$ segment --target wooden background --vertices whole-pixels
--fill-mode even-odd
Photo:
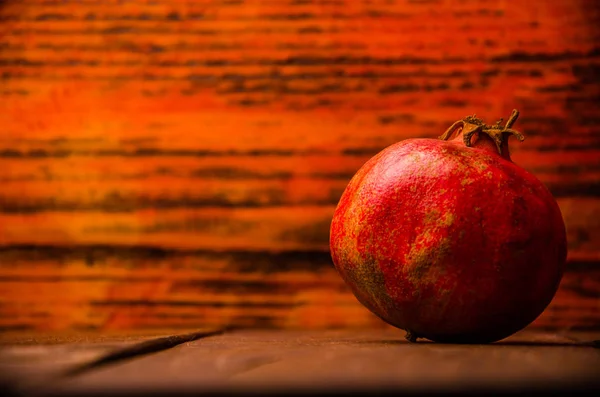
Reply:
[[[62,330],[67,329],[117,329],[212,326],[229,324],[285,328],[387,327],[356,302],[333,268],[328,251],[329,222],[340,194],[355,171],[376,152],[401,139],[438,136],[455,120],[474,113],[492,122],[518,108],[522,115],[515,127],[527,135],[525,143],[511,142],[514,161],[539,177],[556,195],[568,229],[569,265],[555,300],[533,326],[554,329],[600,329],[600,7],[596,0],[531,0],[209,0],[203,1],[127,0],[5,0],[0,2],[0,329]]]

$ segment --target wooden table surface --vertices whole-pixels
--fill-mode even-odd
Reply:
[[[424,341],[413,344],[406,341],[402,333],[394,330],[332,330],[328,331],[272,330],[197,330],[184,333],[157,331],[152,333],[47,335],[5,334],[0,336],[0,369],[5,385],[18,395],[45,396],[137,394],[159,394],[172,395],[223,392],[230,394],[249,392],[299,394],[321,391],[332,392],[402,392],[412,394],[440,392],[444,394],[529,392],[558,393],[600,390],[600,366],[599,333],[546,333],[523,331],[502,341],[488,345],[464,345],[440,344]]]

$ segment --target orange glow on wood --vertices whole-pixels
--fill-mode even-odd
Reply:
[[[513,160],[538,176],[556,194],[568,228],[570,268],[552,305],[532,326],[552,328],[600,328],[598,297],[600,293],[600,156],[598,6],[594,0],[515,2],[487,1],[249,1],[73,1],[7,0],[0,7],[0,329],[25,328],[29,329],[183,327],[231,324],[291,328],[386,327],[355,300],[335,272],[328,256],[328,224],[341,192],[356,170],[376,152],[401,139],[438,136],[455,120],[473,112],[491,122],[520,108],[519,130],[527,136],[525,143],[510,142]]]

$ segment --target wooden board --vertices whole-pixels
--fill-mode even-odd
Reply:
[[[512,2],[490,0],[300,1],[285,0],[81,1],[8,0],[0,2],[0,329],[58,330],[65,329],[131,329],[233,325],[286,328],[387,327],[356,302],[333,270],[328,251],[329,225],[334,208],[348,180],[365,161],[383,148],[402,139],[438,136],[455,120],[474,113],[492,122],[518,108],[522,114],[516,126],[528,137],[524,143],[510,142],[513,161],[535,174],[557,196],[568,230],[569,269],[554,302],[532,327],[562,329],[600,329],[600,79],[600,8],[595,0]]]
[[[33,333],[22,332],[14,333],[9,332],[0,335],[0,385],[4,391],[16,392],[20,395],[40,392],[54,382],[118,361],[134,358],[166,349],[204,337],[220,334],[223,330],[197,330],[184,334],[174,334],[166,330],[149,332],[140,331],[124,333],[107,332],[101,335],[89,332]]]
[[[285,331],[248,331],[240,330],[217,335],[189,334],[185,337],[173,335],[169,338],[151,339],[131,344],[136,339],[130,336],[100,357],[81,360],[82,355],[98,351],[98,343],[91,338],[85,343],[68,343],[57,345],[34,344],[10,346],[10,354],[0,355],[0,362],[8,357],[15,363],[23,363],[28,355],[30,372],[14,372],[15,379],[19,381],[21,395],[44,396],[143,394],[185,395],[210,392],[257,393],[270,392],[304,394],[319,392],[400,392],[417,393],[440,392],[452,394],[483,392],[506,393],[534,391],[553,392],[575,392],[599,390],[600,360],[597,337],[599,333],[584,335],[575,333],[559,334],[523,332],[491,345],[467,345],[437,344],[425,341],[412,344],[407,342],[400,333],[391,330]],[[73,362],[43,379],[32,377],[32,369],[44,370],[50,362],[60,364],[79,356],[79,362]],[[178,343],[156,349],[158,342],[178,338]],[[137,354],[122,355],[133,348],[137,348]],[[146,349],[154,346],[153,353]]]

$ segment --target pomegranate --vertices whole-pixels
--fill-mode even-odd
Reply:
[[[365,163],[351,179],[340,199],[333,216],[330,232],[331,256],[337,271],[363,305],[387,323],[406,331],[406,338],[413,343],[419,338],[446,343],[490,343],[507,337],[527,326],[538,317],[553,299],[563,274],[567,254],[565,225],[558,205],[551,193],[536,177],[511,161],[507,138],[512,135],[522,141],[524,135],[511,128],[520,113],[515,109],[506,124],[487,125],[474,115],[457,121],[438,139],[407,139],[387,147]]]

